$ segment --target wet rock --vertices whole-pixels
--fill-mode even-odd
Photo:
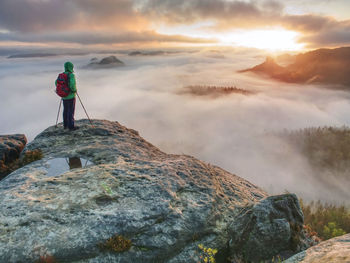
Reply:
[[[41,148],[44,158],[17,170],[0,182],[0,255],[0,262],[34,262],[41,257],[52,257],[59,262],[88,262],[92,263],[117,262],[187,262],[198,262],[200,253],[198,244],[218,249],[217,262],[226,262],[229,255],[244,255],[233,244],[238,244],[243,248],[249,248],[259,241],[263,242],[255,251],[272,250],[274,254],[286,249],[298,249],[298,240],[293,244],[293,235],[298,236],[297,228],[302,222],[302,216],[298,202],[293,194],[270,198],[265,192],[249,182],[218,167],[205,163],[190,156],[166,154],[139,136],[137,132],[114,122],[93,119],[93,128],[86,119],[76,122],[80,129],[72,132],[64,130],[61,123],[58,128],[51,127],[42,132],[23,151]],[[57,174],[50,174],[51,159],[77,157],[89,160],[94,163],[86,167],[77,168]],[[131,249],[121,252],[114,252],[101,249],[101,245],[115,235],[131,242]],[[245,223],[249,225],[243,232],[241,228]],[[270,240],[275,248],[264,241]],[[270,255],[263,253],[261,259]],[[247,216],[241,214],[246,210]],[[283,238],[278,237],[282,232]]]
[[[320,263],[343,263],[350,262],[350,233],[342,236],[331,239],[323,242],[306,250],[295,255],[284,262],[285,263],[311,263],[315,262]]]

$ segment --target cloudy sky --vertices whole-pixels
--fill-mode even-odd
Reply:
[[[323,47],[336,47],[350,44],[350,2],[346,0],[193,0],[0,0],[0,47],[24,47],[97,48],[101,49],[114,48],[174,46],[216,45],[254,47],[263,49],[280,50],[299,50]]]

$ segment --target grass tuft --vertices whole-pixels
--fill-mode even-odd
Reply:
[[[121,235],[115,235],[111,237],[103,243],[99,245],[100,248],[106,250],[108,250],[119,253],[122,252],[127,251],[131,248],[132,244],[131,240],[127,239]]]

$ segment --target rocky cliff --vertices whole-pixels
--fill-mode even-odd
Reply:
[[[0,182],[0,262],[71,262],[81,263],[128,262],[153,262],[185,263],[198,262],[203,251],[198,248],[199,244],[218,250],[216,262],[229,262],[227,258],[243,259],[247,262],[259,262],[281,253],[296,253],[305,247],[302,231],[303,217],[297,198],[292,194],[270,197],[262,190],[247,181],[220,168],[198,160],[190,156],[166,154],[140,137],[138,133],[115,122],[95,120],[92,127],[86,119],[77,122],[81,129],[71,132],[64,130],[61,125],[57,128],[50,127],[38,135],[23,151],[42,149],[43,158],[15,171]]]

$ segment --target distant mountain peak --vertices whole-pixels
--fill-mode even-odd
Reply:
[[[333,84],[350,87],[350,47],[341,47],[343,48],[329,49],[320,49],[297,55],[293,63],[285,67],[278,65],[273,58],[267,57],[263,63],[251,68],[239,71],[240,72],[249,72],[262,73],[270,77],[284,82],[297,83],[304,83]]]
[[[109,56],[104,58],[102,58],[99,62],[97,58],[92,58],[87,66],[89,68],[108,68],[115,67],[124,66],[124,62],[123,62],[113,55]]]

